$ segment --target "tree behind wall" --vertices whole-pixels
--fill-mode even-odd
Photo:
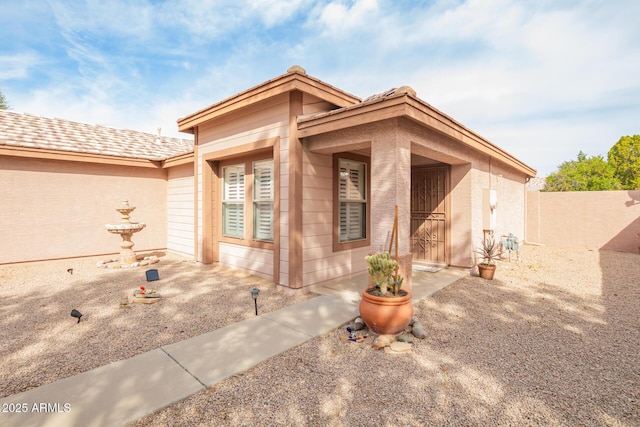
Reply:
[[[9,106],[4,95],[0,89],[0,110],[8,110],[9,108]]]
[[[608,151],[608,163],[615,169],[615,176],[620,182],[624,190],[635,190],[640,189],[640,135],[634,135],[632,136],[624,136]]]
[[[617,190],[623,189],[620,182],[615,176],[615,169],[601,156],[588,157],[584,152],[580,151],[576,160],[566,161],[559,166],[557,171],[549,175],[546,179],[545,188],[541,191],[594,191]]]

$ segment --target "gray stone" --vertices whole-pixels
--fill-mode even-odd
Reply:
[[[426,338],[427,335],[426,331],[424,327],[421,323],[416,321],[413,325],[411,329],[411,333],[417,338],[422,339]]]
[[[397,341],[402,342],[409,343],[413,343],[413,339],[409,336],[405,335],[400,335],[397,337]]]

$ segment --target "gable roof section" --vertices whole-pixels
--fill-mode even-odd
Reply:
[[[307,74],[303,67],[293,66],[288,69],[286,73],[216,103],[196,112],[178,119],[178,125],[179,131],[193,133],[193,129],[204,122],[217,118],[247,106],[292,90],[299,90],[329,102],[340,108],[359,103],[361,99]]]
[[[536,170],[527,165],[489,141],[417,97],[415,91],[407,85],[366,98],[361,103],[326,112],[305,116],[298,116],[298,129],[300,138],[307,137],[350,127],[398,117],[404,117],[452,138],[476,151],[481,152],[499,160],[531,177],[536,176]]]
[[[0,110],[0,154],[82,161],[91,161],[100,163],[127,164],[140,166],[152,162],[158,167],[162,161],[187,155],[193,152],[193,142],[189,140],[150,134],[131,130],[111,128],[99,125],[92,125],[60,119],[43,117]]]

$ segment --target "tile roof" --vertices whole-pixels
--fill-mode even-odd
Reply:
[[[184,139],[162,136],[131,130],[111,128],[100,125],[92,125],[54,118],[49,118],[4,110],[0,110],[0,146],[12,146],[102,155],[158,161],[193,152],[193,141]]]

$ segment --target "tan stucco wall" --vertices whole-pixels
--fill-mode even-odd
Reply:
[[[383,153],[386,141],[390,144],[396,139],[406,146],[406,140],[411,142],[411,153],[429,159],[428,164],[438,163],[451,165],[450,188],[450,223],[451,265],[465,267],[473,266],[476,261],[475,251],[482,240],[483,232],[482,212],[483,208],[483,188],[493,188],[497,190],[499,205],[497,215],[496,236],[512,233],[523,240],[525,225],[525,175],[504,164],[468,148],[445,136],[420,126],[410,121],[402,119],[384,121],[308,138],[308,143],[314,150],[329,154],[347,149],[360,153],[372,152],[372,141],[382,141],[376,148],[380,153],[380,158],[387,159],[390,167],[387,172],[384,160],[379,167],[372,166],[372,179],[376,179],[376,172],[380,175],[371,187],[380,194],[398,195],[395,185],[403,180],[408,184],[410,180],[408,168],[401,170],[388,160],[396,152]],[[373,220],[383,232],[377,233],[383,236],[384,244],[372,240],[372,250],[389,244],[385,238],[393,221],[393,214],[381,215],[376,211]],[[402,176],[390,180],[390,176],[398,173]],[[400,151],[398,158],[405,158]],[[388,186],[395,182],[393,188]],[[401,227],[403,222],[401,210]]]
[[[581,192],[536,192],[528,192],[527,237],[528,241],[559,247],[576,247],[592,249],[603,249],[637,253],[640,239],[637,235],[640,231],[640,191],[603,191]]]
[[[124,198],[137,209],[130,215],[133,222],[145,222],[147,227],[133,236],[134,252],[167,248],[166,170],[157,169],[11,157],[0,157],[0,198],[2,205],[0,212],[0,263],[6,263],[118,253],[121,237],[105,231],[105,223],[119,223],[120,215],[115,210]]]

